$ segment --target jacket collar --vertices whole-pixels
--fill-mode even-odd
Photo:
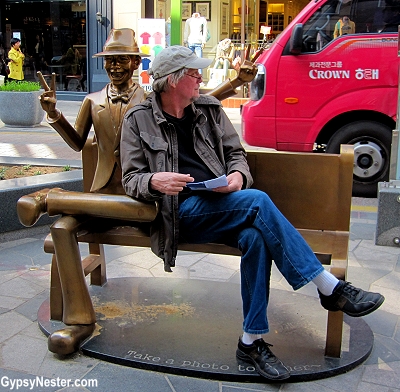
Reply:
[[[150,100],[152,105],[154,117],[157,124],[159,125],[164,122],[168,122],[163,114],[161,107],[161,100],[159,94],[154,92],[148,96],[148,100]],[[189,105],[189,110],[193,113],[194,117],[194,122],[200,125],[204,124],[207,120],[206,116],[204,115],[202,111],[197,108],[195,102]]]

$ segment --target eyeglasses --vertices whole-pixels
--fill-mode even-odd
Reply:
[[[196,79],[198,83],[199,81],[199,84],[202,80],[202,75],[200,74],[192,74],[194,75],[187,73],[186,74],[186,75]]]

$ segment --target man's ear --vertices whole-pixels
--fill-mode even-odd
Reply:
[[[171,75],[168,75],[168,86],[171,88],[176,88],[176,85],[178,84],[171,82]]]

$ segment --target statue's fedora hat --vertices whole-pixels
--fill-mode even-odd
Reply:
[[[135,38],[135,34],[134,30],[127,28],[122,28],[120,29],[112,29],[103,47],[103,51],[93,55],[93,57],[97,57],[119,55],[137,55],[143,57],[149,57],[149,55],[140,52]]]

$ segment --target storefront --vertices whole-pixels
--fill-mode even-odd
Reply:
[[[129,27],[137,31],[139,20],[145,18],[157,18],[171,20],[171,44],[182,44],[183,32],[185,21],[194,12],[198,11],[207,18],[210,37],[203,52],[203,56],[213,58],[219,41],[225,38],[230,38],[238,44],[245,42],[256,45],[260,38],[260,26],[268,25],[272,27],[271,38],[278,34],[304,6],[308,0],[225,0],[201,1],[158,0],[2,0],[0,6],[0,43],[8,54],[10,38],[15,37],[21,38],[21,47],[26,56],[24,68],[25,80],[37,80],[36,71],[41,71],[47,77],[54,72],[57,76],[57,88],[60,98],[74,94],[81,96],[87,92],[99,90],[108,80],[103,68],[102,59],[92,59],[92,55],[100,51],[111,28]]]
[[[36,71],[41,71],[45,76],[54,72],[57,76],[57,86],[58,90],[81,91],[87,91],[87,71],[86,1],[69,1],[31,0],[27,1],[3,0],[1,12],[1,42],[4,48],[8,53],[10,39],[14,37],[21,39],[21,48],[25,55],[24,74],[26,80],[37,80]]]

